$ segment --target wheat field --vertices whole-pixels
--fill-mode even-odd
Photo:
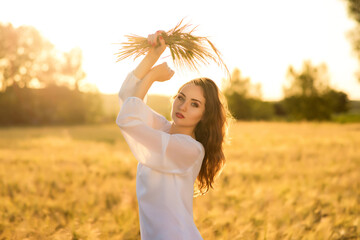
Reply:
[[[234,239],[360,239],[360,124],[311,123],[237,122],[232,125],[230,133],[231,141],[225,148],[227,164],[214,189],[207,194],[194,199],[194,216],[195,222],[205,240]],[[135,189],[136,162],[115,124],[103,125],[43,127],[13,127],[0,129],[0,239],[136,239],[140,239],[137,203]]]

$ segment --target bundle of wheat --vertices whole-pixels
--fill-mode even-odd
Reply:
[[[186,68],[198,71],[200,64],[209,64],[209,61],[213,61],[223,68],[229,76],[229,71],[223,60],[222,60],[220,52],[215,47],[213,43],[205,37],[194,36],[193,33],[196,27],[189,29],[192,25],[190,24],[184,24],[182,19],[176,26],[175,28],[161,34],[164,39],[166,44],[169,48],[174,64],[178,68]],[[115,54],[118,56],[117,62],[129,57],[134,57],[134,59],[148,52],[151,46],[148,42],[147,38],[136,35],[126,35],[129,41],[121,44],[122,46],[119,52]]]

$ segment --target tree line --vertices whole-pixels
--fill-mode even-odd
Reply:
[[[90,92],[84,90],[87,84],[83,82],[86,75],[82,67],[82,53],[80,49],[76,48],[66,52],[59,51],[32,26],[21,26],[16,28],[10,24],[0,24],[0,93],[0,125],[31,125],[96,123],[105,120],[101,95],[95,91]],[[283,87],[284,97],[281,101],[273,102],[262,101],[261,84],[251,84],[250,78],[243,77],[239,69],[234,69],[230,80],[224,80],[222,88],[230,110],[235,119],[244,120],[330,120],[332,115],[347,112],[349,108],[349,100],[347,94],[331,87],[327,75],[326,65],[313,66],[310,61],[305,61],[302,68],[297,70],[290,66],[287,72],[288,85]]]
[[[242,77],[239,69],[234,70],[229,81],[223,80],[223,92],[227,100],[229,109],[235,119],[242,120],[288,120],[292,121],[303,120],[330,120],[333,114],[346,113],[349,109],[349,100],[347,94],[341,91],[336,90],[329,85],[329,81],[325,64],[318,66],[313,66],[310,61],[305,61],[301,70],[295,70],[291,65],[288,69],[287,74],[288,84],[283,87],[284,99],[276,102],[270,102],[262,101],[261,96],[261,84],[255,85],[251,83],[249,78]]]
[[[89,87],[81,83],[86,75],[82,67],[82,53],[79,48],[75,48],[67,52],[62,52],[58,50],[47,40],[40,34],[38,30],[31,26],[21,26],[16,28],[11,24],[0,24],[0,125],[11,125],[16,124],[20,125],[63,124],[74,124],[88,122],[96,122],[101,118],[102,112],[102,106],[100,95],[95,92],[87,92],[81,91],[81,87]]]
[[[330,120],[334,115],[348,112],[350,107],[347,94],[341,91],[336,90],[329,85],[329,80],[327,73],[326,65],[322,64],[319,66],[313,66],[310,61],[305,61],[301,70],[295,70],[291,65],[288,69],[287,76],[289,82],[288,86],[283,86],[284,97],[281,101],[275,102],[266,102],[261,100],[261,93],[259,94],[260,85],[252,85],[249,78],[243,78],[239,69],[234,70],[231,80],[225,84],[223,91],[228,102],[229,108],[235,119],[250,120],[266,120],[275,119],[298,120]],[[360,0],[343,0],[347,5],[348,14],[356,23],[355,27],[348,34],[348,38],[352,44],[353,50],[357,57],[360,64]],[[356,110],[356,114],[346,116],[353,121],[360,121],[359,110]],[[360,84],[360,72],[355,73]]]

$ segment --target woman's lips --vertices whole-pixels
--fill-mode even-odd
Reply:
[[[184,117],[181,113],[176,113],[176,116],[181,119],[185,118]]]

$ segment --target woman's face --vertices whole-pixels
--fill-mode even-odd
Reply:
[[[190,83],[184,86],[176,96],[173,103],[171,115],[174,122],[178,127],[195,128],[197,124],[201,119],[205,110],[205,99],[203,95],[203,90],[200,86]]]

